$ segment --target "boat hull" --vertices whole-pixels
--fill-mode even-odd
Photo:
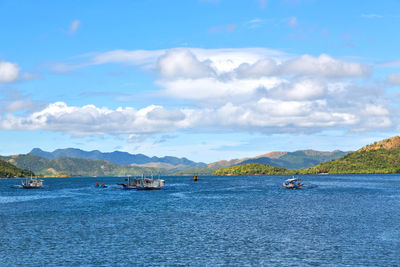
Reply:
[[[28,186],[21,186],[21,188],[26,189],[42,189],[43,187],[42,186],[38,187]]]
[[[160,190],[163,188],[161,187],[142,187],[134,186],[122,185],[124,190],[132,190],[145,191],[156,190]]]

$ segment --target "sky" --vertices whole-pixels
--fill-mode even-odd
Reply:
[[[397,135],[399,131],[400,69],[400,2],[396,0],[368,1],[268,0],[237,0],[57,1],[0,0],[0,155],[27,153],[35,147],[48,151],[69,147],[106,152],[117,150],[154,156],[175,156],[208,163],[225,159],[252,157],[272,151],[293,151],[307,149],[330,151],[338,149],[348,151]]]

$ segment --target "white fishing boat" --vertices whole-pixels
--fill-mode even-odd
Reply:
[[[159,179],[161,178],[155,179],[152,178],[154,177],[148,178],[146,178],[142,176],[141,178],[131,178],[129,177],[125,179],[126,183],[120,184],[125,190],[158,190],[162,189],[165,185],[165,180]]]
[[[301,179],[293,177],[289,179],[288,179],[283,182],[283,187],[287,189],[298,189],[304,186],[300,181],[301,181]]]
[[[31,177],[29,178],[22,179],[21,186],[22,188],[27,189],[41,189],[43,186],[43,180]]]

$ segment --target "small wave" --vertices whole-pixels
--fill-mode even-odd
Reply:
[[[188,198],[188,196],[186,194],[179,192],[175,193],[173,193],[170,195],[178,198]]]
[[[180,183],[174,183],[172,184],[166,184],[170,187],[183,186],[187,186],[190,184]]]
[[[47,195],[32,195],[30,196],[0,196],[0,204],[13,203],[23,202],[30,201],[53,198],[58,198],[63,197],[65,196]]]

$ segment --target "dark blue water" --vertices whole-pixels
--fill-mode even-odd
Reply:
[[[167,187],[161,191],[124,191],[116,188],[98,189],[94,188],[95,180],[111,185],[124,180],[120,178],[87,178],[45,179],[46,188],[41,190],[27,190],[10,188],[19,180],[0,180],[0,266],[7,266],[159,266],[181,265],[190,266],[400,266],[400,175],[366,175],[330,176],[302,176],[304,184],[312,184],[317,187],[293,191],[280,188],[285,176],[213,177],[203,177],[202,181],[194,182],[185,177],[165,177]]]

